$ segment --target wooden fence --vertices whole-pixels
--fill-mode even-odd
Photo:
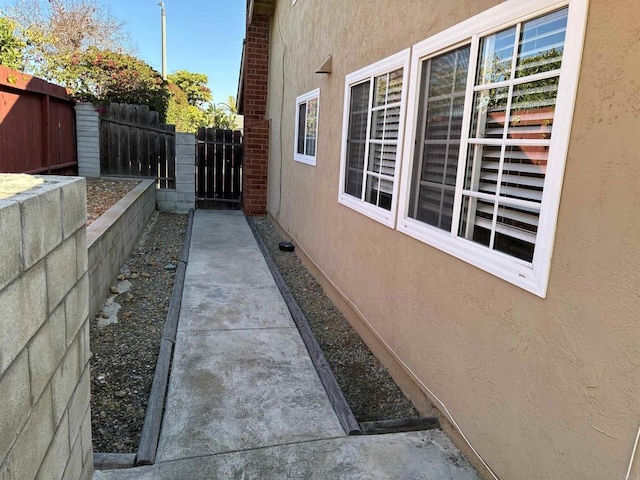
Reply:
[[[77,166],[74,101],[69,98],[64,88],[49,83],[41,79],[0,66],[0,172],[9,173],[18,173],[77,174]]]
[[[158,112],[150,111],[147,106],[119,104],[114,103],[99,110],[101,114],[100,130],[101,140],[101,169],[102,175],[141,177],[148,177],[157,178],[159,188],[175,189],[175,126],[160,124]]]
[[[209,128],[200,128],[197,133],[196,192],[199,207],[228,208],[239,208],[241,200],[242,184],[243,139],[241,131],[237,131]]]

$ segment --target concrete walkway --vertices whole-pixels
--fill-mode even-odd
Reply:
[[[433,480],[480,480],[479,476],[445,435],[439,431],[347,437],[338,421],[299,334],[243,215],[234,211],[200,211],[196,212],[167,401],[156,464],[148,467],[95,472],[95,480],[140,479],[416,479]]]

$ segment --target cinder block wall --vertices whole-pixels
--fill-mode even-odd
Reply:
[[[135,246],[156,207],[155,186],[155,180],[144,180],[87,228],[89,284],[88,288],[89,302],[89,312],[92,318],[108,296],[110,287]]]
[[[156,194],[158,209],[164,211],[178,211],[183,212],[195,208],[196,197],[195,186],[196,140],[195,135],[190,133],[176,133],[176,186],[175,190],[163,189],[159,189]]]
[[[75,108],[76,112],[76,139],[77,143],[78,175],[85,177],[100,177],[101,173],[100,166],[100,122],[99,115],[94,106],[89,103],[78,103]]]
[[[84,178],[46,176],[44,184],[0,202],[0,353],[0,479],[91,479],[93,474],[90,411],[89,361],[88,284],[86,237],[86,193]]]

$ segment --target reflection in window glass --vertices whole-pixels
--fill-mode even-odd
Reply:
[[[498,82],[506,80],[510,78],[512,61],[514,51],[516,28],[514,27],[491,35],[482,39],[480,49],[479,66],[477,76],[477,84],[485,84]]]
[[[552,134],[560,71],[566,30],[567,12],[566,8],[526,22],[482,39],[480,60],[477,73],[467,154],[459,232],[460,236],[528,262],[533,261],[540,209],[543,197],[549,145]],[[493,82],[504,82],[499,86],[487,88],[482,85]],[[536,75],[535,80],[527,81],[531,75]],[[515,61],[516,70],[510,70]],[[518,49],[514,51],[517,40]]]
[[[391,210],[397,156],[400,125],[400,103],[402,91],[403,69],[398,69],[391,72],[373,77],[366,81],[351,87],[345,182],[345,193],[358,197],[365,202],[387,210]],[[371,101],[369,98],[371,89],[373,89]],[[367,124],[369,129],[367,134]]]
[[[294,159],[306,164],[315,165],[315,159],[317,151],[318,118],[319,98],[319,89],[300,96],[296,100],[297,109],[296,116],[297,114],[295,149]]]

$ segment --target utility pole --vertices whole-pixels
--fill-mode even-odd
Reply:
[[[165,8],[164,1],[162,1],[157,5],[161,6],[161,18],[162,52],[162,76],[163,80],[167,80],[166,63],[166,12]]]

